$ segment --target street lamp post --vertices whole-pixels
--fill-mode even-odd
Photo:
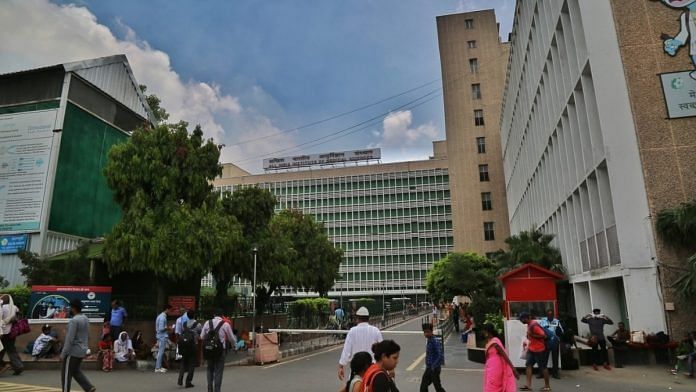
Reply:
[[[253,277],[253,285],[252,290],[253,300],[252,329],[254,347],[256,347],[256,332],[255,328],[256,308],[256,288],[257,266],[257,254],[258,250],[256,246],[253,249],[254,256]]]

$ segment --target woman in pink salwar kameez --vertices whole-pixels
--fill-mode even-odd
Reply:
[[[490,324],[484,324],[483,329],[487,342],[485,347],[486,353],[486,360],[484,372],[483,389],[484,392],[512,392],[516,391],[516,380],[520,376],[514,368],[499,338],[496,329]]]

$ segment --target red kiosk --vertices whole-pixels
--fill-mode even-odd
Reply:
[[[564,278],[563,275],[531,263],[527,263],[498,277],[503,286],[503,314],[505,318],[505,331],[506,345],[510,353],[510,359],[516,367],[524,367],[524,361],[520,357],[522,342],[526,337],[526,327],[516,317],[522,312],[527,312],[537,317],[544,317],[547,309],[552,309],[558,314],[556,282]]]

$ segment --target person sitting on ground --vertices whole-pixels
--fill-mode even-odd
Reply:
[[[137,330],[134,334],[132,339],[132,344],[134,351],[136,359],[146,360],[150,352],[148,345],[144,342],[141,330]]]
[[[99,344],[99,356],[101,357],[102,369],[103,371],[108,372],[112,371],[113,363],[113,344],[110,334],[104,334]]]
[[[363,392],[363,378],[367,370],[372,364],[372,356],[367,352],[358,352],[353,357],[350,363],[351,373],[345,386],[343,386],[338,392]]]
[[[57,345],[58,341],[56,337],[51,334],[51,326],[47,324],[42,327],[42,334],[35,340],[32,351],[32,355],[35,361],[41,358],[48,358],[54,350]]]
[[[132,342],[127,332],[125,331],[121,331],[118,338],[114,343],[114,359],[118,362],[129,362],[135,360],[135,354]]]
[[[677,375],[681,361],[686,361],[688,371],[683,374],[689,378],[694,378],[694,373],[696,365],[696,331],[691,331],[693,332],[688,333],[686,339],[684,339],[679,347],[678,352],[681,354],[677,356],[677,362],[674,369],[671,370],[672,374]]]
[[[395,370],[399,360],[400,346],[392,340],[384,340],[372,345],[372,350],[376,363],[372,364],[365,373],[363,381],[363,387],[365,392],[399,392],[394,382]]]

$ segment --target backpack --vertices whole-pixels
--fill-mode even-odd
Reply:
[[[219,337],[219,331],[225,322],[221,320],[217,327],[213,328],[213,320],[209,320],[209,330],[206,335],[203,344],[203,355],[205,359],[210,360],[214,360],[218,359],[222,356],[223,350],[223,343]]]
[[[194,328],[199,324],[195,320],[191,328],[188,327],[188,323],[184,323],[182,332],[179,338],[178,343],[178,348],[181,355],[188,356],[194,353],[195,351],[196,340]]]
[[[547,325],[546,327],[539,324],[539,326],[543,329],[546,336],[545,341],[546,350],[551,350],[555,349],[558,345],[559,341],[558,337],[553,330],[551,330]]]
[[[374,378],[380,373],[385,373],[383,369],[377,364],[372,364],[365,373],[363,377],[363,382],[362,387],[363,392],[373,392],[373,386]]]

